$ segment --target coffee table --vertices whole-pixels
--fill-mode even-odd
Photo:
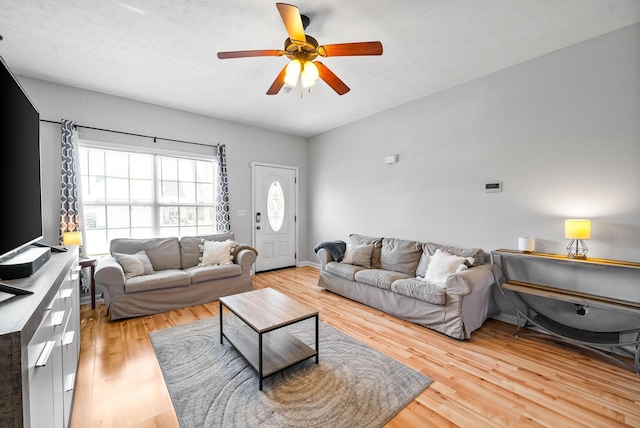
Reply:
[[[266,288],[257,290],[241,293],[220,298],[220,344],[225,337],[259,374],[259,390],[263,390],[263,379],[297,363],[314,356],[317,365],[319,361],[318,311],[291,298],[271,288]],[[280,329],[286,326],[315,317],[315,350],[295,337]],[[233,326],[224,326],[223,319],[223,306],[229,310],[242,320],[243,324],[237,327]],[[258,337],[256,348],[256,332]]]

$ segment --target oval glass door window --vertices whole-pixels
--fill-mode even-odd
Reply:
[[[283,189],[280,183],[276,180],[270,186],[267,197],[267,210],[268,220],[271,228],[274,232],[278,232],[282,227],[284,219],[285,207],[285,201]]]

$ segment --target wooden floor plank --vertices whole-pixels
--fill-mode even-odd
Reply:
[[[321,289],[317,285],[319,271],[311,267],[301,267],[253,275],[254,288],[272,287],[320,311],[321,320],[401,362],[433,378],[435,382],[389,422],[388,427],[478,427],[547,427],[551,426],[640,427],[640,377],[627,369],[590,353],[536,338],[513,337],[514,326],[497,320],[489,320],[466,341],[457,340],[410,323]],[[219,315],[218,301],[155,315],[111,322],[102,303],[92,310],[88,304],[81,307],[81,352],[71,424],[72,428],[97,427],[179,427],[177,419],[148,336],[149,332]]]

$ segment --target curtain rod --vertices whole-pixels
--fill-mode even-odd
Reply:
[[[195,145],[209,147],[214,148],[218,145],[208,145],[206,144],[187,141],[165,138],[140,134],[132,133],[101,128],[92,127],[75,124],[75,128],[82,128],[101,131],[121,134],[140,137],[153,139],[154,144],[159,140]],[[56,124],[61,124],[61,121],[53,121],[44,119],[40,119],[41,122]]]

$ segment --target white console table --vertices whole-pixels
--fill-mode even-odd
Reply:
[[[77,247],[71,247],[68,252],[55,254],[37,271],[28,278],[2,281],[10,285],[28,290],[34,294],[12,296],[4,295],[0,305],[0,411],[0,427],[69,427],[75,386],[75,378],[78,364],[80,344],[79,287],[79,268]]]
[[[503,279],[499,282],[502,293],[516,310],[518,324],[515,335],[521,335],[522,328],[530,327],[543,332],[558,340],[566,342],[578,347],[596,352],[630,368],[640,375],[640,327],[623,331],[601,332],[584,330],[565,325],[540,312],[526,297],[535,296],[575,303],[579,305],[596,306],[640,315],[640,302],[629,301],[529,282],[514,278],[510,278],[506,267],[510,259],[516,258],[522,261],[532,260],[549,264],[568,263],[575,267],[598,266],[604,268],[632,269],[640,274],[640,263],[623,261],[591,258],[587,259],[571,259],[561,255],[532,252],[530,253],[513,250],[501,249],[491,252],[491,263],[500,267],[503,272]],[[634,359],[633,365],[617,356],[624,353]],[[634,352],[628,351],[629,347],[636,348]]]

